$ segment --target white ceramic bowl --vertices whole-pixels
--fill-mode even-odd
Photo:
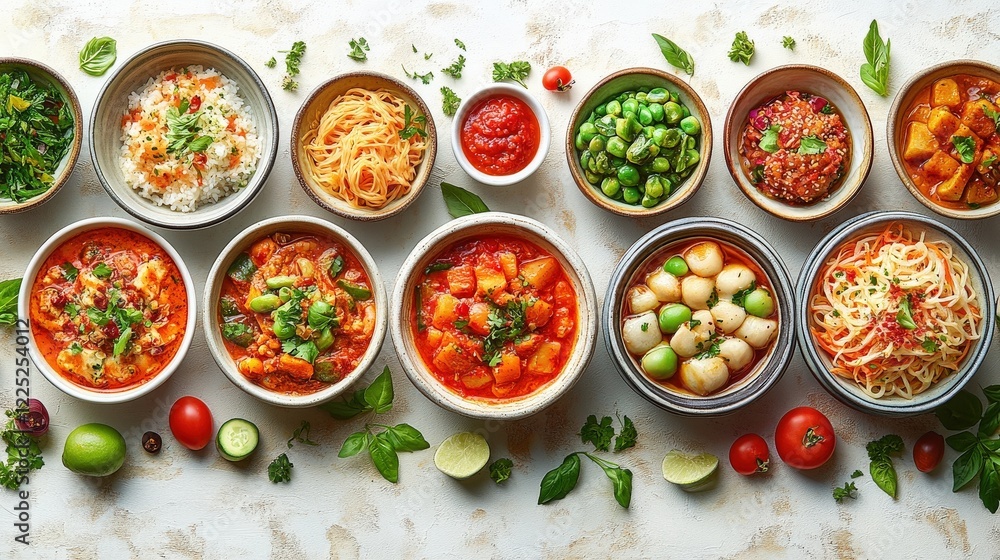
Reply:
[[[534,173],[540,166],[549,149],[551,141],[551,132],[549,122],[543,106],[523,87],[507,84],[493,84],[480,90],[463,101],[455,114],[452,125],[452,145],[455,158],[464,171],[476,181],[490,186],[508,186],[518,183]],[[539,147],[534,157],[524,169],[509,175],[490,175],[482,172],[475,168],[465,155],[461,140],[462,129],[469,112],[483,100],[497,95],[509,95],[522,101],[531,109],[538,121],[539,131]]]
[[[990,348],[996,320],[996,306],[994,290],[986,267],[971,245],[954,230],[932,218],[915,213],[898,211],[875,211],[852,218],[836,228],[820,241],[805,259],[796,287],[797,311],[796,326],[799,346],[807,365],[820,384],[838,400],[860,411],[889,416],[908,416],[930,412],[947,401],[965,386],[977,372]],[[809,303],[820,271],[832,254],[845,244],[860,237],[880,232],[892,222],[900,222],[914,234],[925,233],[926,239],[947,241],[954,248],[956,254],[969,268],[971,283],[977,295],[982,316],[979,330],[982,336],[974,342],[962,362],[960,369],[909,400],[896,396],[873,399],[863,392],[854,382],[831,373],[832,363],[828,354],[820,348],[811,331],[812,320]]]
[[[293,215],[266,219],[250,226],[235,237],[222,251],[209,272],[205,287],[202,324],[208,346],[213,358],[231,382],[247,393],[263,401],[274,405],[293,408],[316,406],[335,398],[348,389],[373,365],[385,338],[389,303],[383,282],[374,259],[361,243],[344,229],[324,220],[308,216]],[[318,392],[307,394],[286,394],[275,392],[254,383],[238,371],[236,363],[226,349],[219,326],[218,307],[222,285],[227,271],[234,258],[246,250],[258,239],[277,232],[309,233],[338,240],[351,250],[362,264],[370,280],[377,312],[375,329],[368,347],[355,369],[341,380]]]
[[[270,172],[277,153],[278,121],[274,106],[264,84],[248,64],[230,51],[206,42],[182,40],[154,44],[140,51],[121,64],[101,89],[94,106],[89,129],[91,156],[98,179],[115,202],[133,216],[155,226],[174,229],[197,229],[217,224],[231,217],[251,203],[263,186]],[[238,85],[240,96],[253,115],[260,143],[260,157],[255,171],[246,186],[214,203],[200,205],[194,212],[177,212],[166,206],[158,206],[141,196],[126,184],[119,163],[123,115],[127,112],[129,94],[140,91],[148,81],[167,69],[198,65],[217,70]]]
[[[824,68],[806,65],[787,65],[767,70],[750,81],[737,95],[725,118],[723,142],[726,164],[733,179],[746,197],[759,207],[777,217],[796,222],[816,220],[830,215],[847,205],[860,191],[870,172],[873,158],[873,131],[868,113],[860,97],[851,85],[838,75]],[[834,192],[823,199],[809,205],[796,205],[766,196],[751,181],[741,164],[739,149],[743,130],[748,121],[750,111],[787,91],[794,90],[826,98],[840,112],[850,134],[851,150],[849,166]]]
[[[29,308],[30,290],[37,275],[44,272],[41,267],[52,252],[69,239],[91,230],[108,227],[115,227],[135,232],[149,239],[162,248],[174,262],[183,279],[188,305],[188,312],[184,335],[176,353],[167,365],[150,380],[140,385],[120,391],[98,391],[89,389],[73,383],[54,370],[40,353],[33,335],[29,335],[29,353],[35,365],[45,378],[57,388],[69,395],[92,403],[109,404],[125,402],[136,399],[151,392],[164,383],[178,368],[185,356],[194,337],[196,317],[196,298],[193,279],[181,257],[173,247],[161,236],[130,220],[108,217],[97,217],[86,219],[67,225],[52,235],[38,250],[32,258],[24,274],[18,301],[18,313],[20,318],[29,319]]]
[[[568,392],[584,372],[593,355],[598,327],[598,310],[594,288],[585,264],[571,247],[546,226],[530,218],[499,212],[487,212],[458,218],[436,229],[419,242],[402,265],[394,288],[390,330],[395,348],[404,370],[417,389],[442,408],[473,418],[503,420],[514,420],[538,413]],[[453,244],[463,239],[491,235],[510,235],[531,241],[557,258],[572,284],[578,301],[577,332],[573,353],[559,374],[550,382],[524,397],[502,400],[467,399],[453,392],[440,383],[428,369],[415,345],[410,319],[414,303],[412,295],[421,273],[438,254]]]

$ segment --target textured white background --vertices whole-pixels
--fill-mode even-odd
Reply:
[[[202,232],[161,232],[183,254],[201,294],[206,271],[231,236],[261,218],[296,213],[320,216],[346,227],[366,244],[391,282],[410,247],[449,218],[436,187],[442,179],[474,189],[495,209],[524,214],[548,223],[583,253],[601,299],[618,256],[644,232],[674,217],[708,215],[731,217],[761,232],[778,248],[794,278],[807,251],[838,222],[866,210],[899,208],[928,212],[907,193],[893,171],[886,152],[885,123],[892,96],[909,76],[928,65],[961,57],[998,61],[1000,17],[983,2],[871,2],[607,2],[511,0],[491,3],[219,1],[112,4],[93,0],[8,2],[0,39],[0,54],[39,59],[62,73],[76,87],[88,121],[102,79],[78,71],[77,52],[91,36],[115,36],[120,60],[153,42],[181,38],[207,39],[235,52],[258,70],[274,97],[282,130],[276,165],[261,195],[247,210],[220,226]],[[916,472],[908,451],[918,435],[939,425],[932,416],[894,421],[855,413],[825,394],[797,355],[783,379],[767,396],[731,417],[709,420],[679,418],[659,410],[626,388],[600,341],[592,365],[572,392],[538,417],[509,424],[483,424],[442,411],[416,392],[401,372],[388,337],[376,369],[387,363],[395,372],[396,406],[389,420],[416,425],[433,445],[458,430],[484,430],[496,456],[510,456],[516,462],[512,479],[498,488],[483,474],[460,484],[434,469],[431,450],[401,456],[400,484],[385,483],[366,458],[338,459],[335,452],[357,423],[334,421],[319,410],[294,411],[260,405],[227,381],[208,354],[200,329],[180,370],[154,394],[128,405],[98,406],[74,401],[35,374],[31,390],[52,412],[53,424],[45,446],[47,465],[30,480],[31,548],[13,542],[16,499],[0,491],[0,557],[90,558],[165,557],[369,558],[374,557],[831,557],[900,558],[997,557],[1000,523],[983,508],[973,488],[951,493],[950,449],[942,466],[931,476]],[[666,217],[638,221],[612,216],[589,204],[573,185],[561,146],[570,112],[588,88],[605,75],[621,68],[645,65],[668,69],[649,32],[663,33],[691,52],[697,71],[689,80],[710,109],[717,140],[730,101],[747,81],[768,68],[792,62],[825,66],[849,80],[866,102],[875,132],[875,164],[864,190],[851,206],[821,223],[794,225],[772,218],[743,198],[726,171],[718,140],[707,181],[690,203]],[[337,73],[361,69],[402,77],[401,62],[411,70],[436,72],[433,84],[414,86],[434,110],[440,148],[432,184],[405,214],[373,225],[349,222],[323,212],[306,197],[292,176],[287,140],[294,113],[309,90]],[[534,66],[528,84],[548,111],[555,140],[540,172],[523,184],[501,191],[474,184],[457,167],[450,149],[450,119],[441,114],[439,87],[448,85],[464,98],[489,79],[492,61],[527,58]],[[688,495],[662,480],[659,461],[670,448],[710,451],[724,458],[734,437],[755,430],[773,443],[773,426],[785,409],[802,404],[816,405],[829,415],[841,438],[833,461],[814,472],[799,472],[778,463],[769,475],[746,479],[723,464],[716,490]],[[640,433],[639,446],[613,458],[635,471],[633,507],[624,511],[611,499],[609,482],[595,465],[585,465],[577,490],[548,507],[535,505],[540,477],[581,445],[576,434],[588,413],[633,417]],[[77,219],[96,215],[125,216],[97,183],[86,143],[74,176],[54,200],[33,211],[0,219],[0,278],[20,276],[34,250],[54,231]],[[174,443],[165,421],[169,404],[186,393],[207,401],[218,423],[235,415],[249,418],[261,427],[262,443],[254,458],[238,465],[222,460],[212,448],[193,453]],[[94,480],[73,475],[59,464],[63,440],[73,426],[90,421],[108,422],[125,434],[129,447],[126,467],[110,478]],[[893,502],[866,477],[858,479],[859,499],[836,505],[830,491],[857,468],[868,471],[864,443],[891,431],[904,436],[908,453],[897,462],[901,495]],[[862,40],[873,17],[893,43],[889,98],[880,98],[861,84]],[[266,464],[282,451],[293,427],[309,419],[319,447],[296,446],[288,452],[295,465],[292,483],[273,486],[266,478]],[[280,90],[282,71],[265,69],[263,62],[298,39],[308,42],[298,94]],[[994,274],[1000,273],[995,219],[972,223],[949,222],[977,247]],[[567,95],[548,94],[539,85],[543,70],[554,63],[571,67],[578,86]],[[0,403],[13,400],[13,340],[7,330],[0,333]],[[757,44],[751,67],[730,62],[725,55],[734,34],[744,29]],[[462,79],[456,82],[438,71],[456,57],[455,36],[466,42],[468,63]],[[161,432],[167,447],[155,458],[142,452],[138,438],[147,428]],[[346,58],[348,40],[365,35],[372,47],[366,65]],[[993,352],[972,385],[998,383],[997,352]],[[780,48],[784,34],[797,39],[795,52]],[[411,52],[411,44],[434,55],[429,63]]]

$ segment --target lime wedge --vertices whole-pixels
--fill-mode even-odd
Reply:
[[[449,437],[442,442],[435,453],[434,464],[441,472],[455,479],[464,479],[472,476],[481,470],[488,463],[490,455],[490,448],[484,437],[480,434],[467,432],[460,432]]]
[[[719,461],[717,457],[708,453],[693,455],[686,454],[674,448],[666,454],[662,463],[662,472],[665,479],[669,482],[676,484],[686,491],[693,492],[707,489],[711,486],[715,479],[718,468]]]

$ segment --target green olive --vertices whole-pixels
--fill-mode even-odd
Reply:
[[[674,350],[668,345],[661,345],[655,347],[644,355],[641,361],[641,365],[644,372],[650,377],[656,380],[665,380],[671,378],[676,372],[678,368],[678,357]]]
[[[680,277],[685,275],[690,271],[684,258],[678,255],[675,255],[666,261],[663,266],[663,270],[677,277]]]
[[[670,303],[663,306],[660,310],[658,316],[658,321],[661,332],[668,334],[672,334],[676,332],[682,324],[691,320],[692,312],[690,308],[680,303]]]
[[[765,318],[771,315],[774,311],[774,302],[769,292],[763,288],[757,288],[745,297],[744,302],[744,307],[747,313],[758,317]]]

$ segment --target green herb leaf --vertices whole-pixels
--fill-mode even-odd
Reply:
[[[96,265],[92,271],[93,275],[98,278],[103,279],[109,278],[113,272],[111,268],[105,263],[101,262]]]
[[[890,60],[891,41],[884,41],[879,34],[877,21],[873,20],[870,25],[870,29],[864,40],[863,45],[864,52],[867,62],[860,67],[860,75],[863,82],[871,89],[883,97],[888,94],[888,76]]]
[[[247,253],[244,252],[237,256],[227,270],[227,275],[234,280],[241,282],[249,282],[257,268]]]
[[[846,498],[857,499],[857,488],[853,482],[846,482],[843,487],[833,488],[833,497],[839,504]]]
[[[272,483],[285,482],[290,482],[291,478],[291,471],[294,465],[289,460],[286,454],[282,453],[271,462],[268,467],[268,478]]]
[[[426,123],[426,116],[420,115],[415,117],[410,105],[406,105],[404,109],[404,123],[403,127],[398,134],[401,139],[406,140],[418,134],[422,137],[427,138],[427,133],[425,129]]]
[[[454,116],[456,113],[461,103],[461,98],[458,97],[452,89],[446,86],[442,86],[440,90],[443,96],[442,109],[445,115],[450,116]]]
[[[980,438],[987,438],[992,437],[1000,426],[1000,403],[990,403],[983,414],[979,427],[978,434]]]
[[[531,66],[529,62],[525,61],[514,61],[510,63],[496,62],[493,66],[493,78],[494,82],[509,81],[513,81],[519,84],[527,90],[527,86],[525,80],[530,72]]]
[[[19,278],[0,282],[0,324],[14,325],[17,320],[17,309],[19,292],[22,280]]]
[[[479,196],[467,190],[449,183],[442,182],[441,187],[442,193],[450,215],[455,218],[477,213],[489,212],[490,210]]]
[[[442,68],[441,72],[456,79],[460,79],[466,62],[464,55],[459,54],[458,58],[449,66],[445,68]]]
[[[331,279],[336,277],[343,269],[344,265],[344,261],[341,255],[337,255],[330,263],[328,270]]]
[[[410,73],[405,67],[401,65],[405,75],[412,79],[419,80],[425,85],[429,84],[433,79],[433,72],[429,72],[425,74],[417,74],[416,72]]]
[[[366,432],[355,432],[349,436],[344,442],[338,454],[338,458],[347,458],[356,455],[367,448],[369,444],[369,434]]]
[[[964,452],[971,448],[979,443],[979,439],[969,431],[956,433],[950,436],[945,439],[946,443],[953,449],[959,452]]]
[[[512,471],[513,461],[508,458],[500,458],[489,465],[490,478],[498,485],[510,478]]]
[[[953,465],[953,492],[956,492],[967,485],[978,475],[985,465],[986,458],[983,453],[982,449],[978,446],[974,446],[956,459]]]
[[[769,153],[775,153],[780,147],[778,143],[781,127],[776,124],[770,126],[764,133],[759,143],[759,147],[763,150]]]
[[[622,427],[619,434],[615,439],[614,446],[614,452],[619,452],[632,447],[636,444],[637,435],[637,431],[633,423],[626,414],[622,422]]]
[[[338,401],[332,401],[320,406],[321,409],[326,411],[335,418],[342,420],[346,420],[354,417],[360,414],[371,411],[374,407],[370,406],[365,400],[365,390],[363,389],[355,392],[351,398]]]
[[[915,330],[917,326],[913,319],[911,306],[909,297],[907,296],[901,299],[899,303],[899,309],[896,316],[896,321],[903,329],[910,330]]]
[[[206,151],[210,147],[214,140],[211,136],[197,136],[188,146],[188,150],[193,153],[197,153]]]
[[[79,54],[79,66],[82,71],[92,76],[102,76],[116,61],[116,40],[110,37],[95,37],[88,41]]]
[[[824,153],[827,149],[827,145],[825,141],[815,136],[806,136],[801,139],[798,154],[803,155],[812,155]]]
[[[1000,385],[992,385],[983,389],[984,394],[990,403],[995,403],[1000,402]],[[0,292],[3,292],[2,288],[3,284],[0,284]]]
[[[979,495],[981,500],[984,505],[991,513],[995,514],[1000,506],[1000,463],[994,457],[994,460],[985,462],[980,476],[979,489]]]
[[[874,482],[891,497],[895,498],[897,489],[897,479],[896,472],[891,461],[884,457],[883,459],[875,460],[870,463],[870,473]]]
[[[944,428],[955,431],[968,429],[975,425],[980,420],[983,410],[981,401],[974,395],[968,391],[962,390],[943,405],[935,410],[935,414]]]
[[[782,40],[782,44],[783,48],[790,50],[794,50],[796,43],[795,39],[789,36],[784,36]]]
[[[629,507],[632,493],[632,482],[633,476],[631,471],[616,464],[598,458],[585,452],[586,456],[601,467],[604,472],[613,483],[613,494],[619,505],[626,509]]]
[[[286,75],[283,79],[281,85],[282,89],[286,91],[293,92],[297,91],[299,83],[290,77],[291,76]]]
[[[426,275],[436,272],[447,270],[453,267],[452,263],[444,261],[439,261],[430,264],[425,268],[424,273]]]
[[[371,384],[364,392],[364,400],[378,415],[387,412],[392,409],[394,394],[390,370],[386,365],[383,371]]]
[[[358,61],[367,61],[367,53],[370,49],[366,39],[362,36],[361,38],[350,40],[349,45],[351,49],[347,56],[352,59]]]
[[[293,432],[291,437],[287,441],[287,447],[291,448],[296,441],[300,443],[313,446],[317,446],[317,443],[309,439],[309,432],[311,427],[308,421],[303,420],[300,425]]]
[[[66,280],[70,282],[74,282],[78,276],[79,271],[71,262],[67,262],[60,265],[63,271],[63,276]]]
[[[938,351],[940,349],[940,345],[937,341],[930,337],[926,337],[921,343],[923,350],[929,353],[933,353]]]
[[[289,51],[279,51],[279,53],[286,53],[285,59],[287,76],[297,76],[300,72],[300,65],[306,49],[306,44],[302,41],[295,41]]]
[[[239,322],[230,322],[224,324],[222,328],[222,334],[225,339],[240,347],[247,348],[252,343],[254,338],[252,330],[244,324]]]
[[[113,357],[118,358],[121,354],[125,352],[128,343],[132,336],[132,331],[131,327],[127,327],[121,331],[113,346]]]
[[[975,156],[975,142],[971,136],[952,136],[951,141],[956,151],[959,155],[963,163],[969,164],[973,163]]]
[[[755,52],[755,45],[753,41],[749,39],[745,31],[741,31],[736,34],[730,50],[727,55],[731,61],[737,62],[741,62],[748,66]]]
[[[561,465],[545,474],[540,483],[540,488],[538,504],[544,504],[564,498],[568,493],[574,489],[578,481],[580,470],[580,459],[576,453],[572,453],[565,458]]]
[[[265,61],[265,66],[268,68],[275,68],[277,63],[277,62],[275,57],[271,57],[266,63]]]
[[[612,418],[609,416],[605,416],[598,422],[596,415],[589,415],[580,431],[580,435],[583,443],[592,443],[597,451],[608,451],[610,447],[615,430],[612,424]]]
[[[407,424],[403,423],[388,428],[385,432],[394,449],[398,452],[413,452],[429,448],[429,444],[418,430]]]
[[[745,298],[751,293],[756,290],[757,285],[754,279],[747,288],[738,291],[732,296],[731,300],[733,304],[742,307],[744,307]]]
[[[856,470],[851,474],[851,478],[854,479],[864,476],[861,470]]]
[[[461,50],[465,51],[466,49],[464,42],[463,42],[457,38],[455,38],[454,41],[457,47],[458,46]]]
[[[666,61],[673,66],[684,71],[689,75],[694,75],[694,61],[690,54],[675,43],[659,34],[653,33],[652,35],[659,47]]]
[[[763,165],[757,165],[752,168],[751,173],[751,180],[754,184],[758,184],[764,181],[764,171],[765,169]]]
[[[398,483],[399,468],[398,456],[393,446],[385,432],[376,435],[372,438],[368,448],[369,453],[373,463],[381,475],[388,481],[394,483]]]

